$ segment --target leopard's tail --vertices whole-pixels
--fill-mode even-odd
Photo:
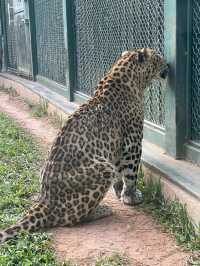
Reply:
[[[0,231],[0,244],[1,244],[10,239],[15,237],[17,235],[22,232],[33,232],[45,227],[49,226],[48,219],[49,215],[49,211],[48,207],[44,204],[43,203],[39,203],[35,205],[34,205],[22,219],[14,225],[2,231]]]

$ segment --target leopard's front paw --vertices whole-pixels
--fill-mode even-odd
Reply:
[[[119,200],[121,198],[121,194],[123,189],[123,181],[121,180],[116,182],[113,184],[113,189],[115,193],[115,194]]]
[[[124,204],[129,205],[133,205],[131,206],[141,204],[143,201],[143,196],[141,191],[137,189],[135,189],[137,190],[133,192],[129,191],[131,190],[122,192],[121,199]]]

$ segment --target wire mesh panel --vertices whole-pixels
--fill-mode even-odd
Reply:
[[[200,142],[200,4],[199,0],[193,0],[193,5],[192,9],[193,13],[192,28],[192,98],[191,96],[192,101],[191,105],[192,123],[192,139]]]
[[[7,48],[8,52],[7,59],[8,68],[10,68],[16,70],[17,70],[17,45],[15,28],[14,21],[14,5],[13,0],[7,0],[6,2],[5,0],[6,18],[6,28],[7,44]]]
[[[31,49],[30,26],[28,12],[27,13],[28,7],[28,2],[25,0],[9,0],[4,2],[6,11],[5,15],[6,19],[6,26],[7,48],[8,51],[7,62],[9,70],[14,70],[14,72],[27,77],[32,78],[32,64]]]
[[[65,48],[64,39],[64,32],[63,9],[63,0],[35,0],[34,3],[36,27],[37,56],[38,62],[38,74],[63,85],[67,84],[66,83],[66,65],[67,52]]]
[[[92,95],[97,83],[105,74],[120,55],[122,51],[140,47],[150,47],[155,49],[162,54],[164,53],[164,0],[114,0],[87,0],[83,1],[79,0],[75,0],[75,10],[76,32],[77,46],[78,90],[88,95]],[[145,101],[145,116],[147,120],[164,127],[164,102],[163,95],[160,84],[154,83],[150,90],[146,90]]]

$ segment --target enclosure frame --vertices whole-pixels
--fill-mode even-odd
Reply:
[[[6,19],[5,15],[6,17],[5,6],[5,1],[1,1],[0,6],[0,13],[2,29],[3,39],[3,44],[2,42],[3,50],[3,62],[2,71],[7,71],[8,69],[8,52],[7,43],[6,26]]]
[[[30,28],[30,35],[31,49],[32,55],[31,53],[32,61],[32,76],[34,81],[36,81],[36,76],[38,72],[37,57],[37,52],[36,39],[35,35],[36,36],[35,18],[34,11],[34,1],[30,0],[28,0],[29,10]]]

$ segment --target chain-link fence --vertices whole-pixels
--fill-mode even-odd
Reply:
[[[198,140],[200,143],[200,2],[197,0],[193,0],[193,4],[192,11],[193,15],[192,18],[192,87],[191,85],[192,91],[192,95],[191,99],[192,99],[191,105],[192,121],[192,139],[194,140]]]
[[[67,50],[65,49],[64,38],[64,33],[63,6],[63,0],[35,0],[34,3],[35,14],[36,30],[37,55],[38,67],[38,75],[45,77],[58,83],[64,85],[66,84],[66,69],[67,65],[66,61],[67,55]]]
[[[101,1],[97,0],[75,0],[75,11],[77,59],[78,90],[88,95],[92,95],[98,82],[110,68],[122,51],[140,47],[150,47],[155,49],[162,54],[164,53],[164,0],[105,0]],[[146,93],[145,102],[145,116],[147,120],[164,127],[164,99],[162,89],[159,83],[154,83]]]
[[[17,70],[17,52],[16,37],[16,33],[14,23],[14,15],[13,0],[7,0],[5,5],[7,17],[6,15],[6,28],[7,46],[7,52],[8,50],[7,58],[7,62],[8,68],[15,70]]]

